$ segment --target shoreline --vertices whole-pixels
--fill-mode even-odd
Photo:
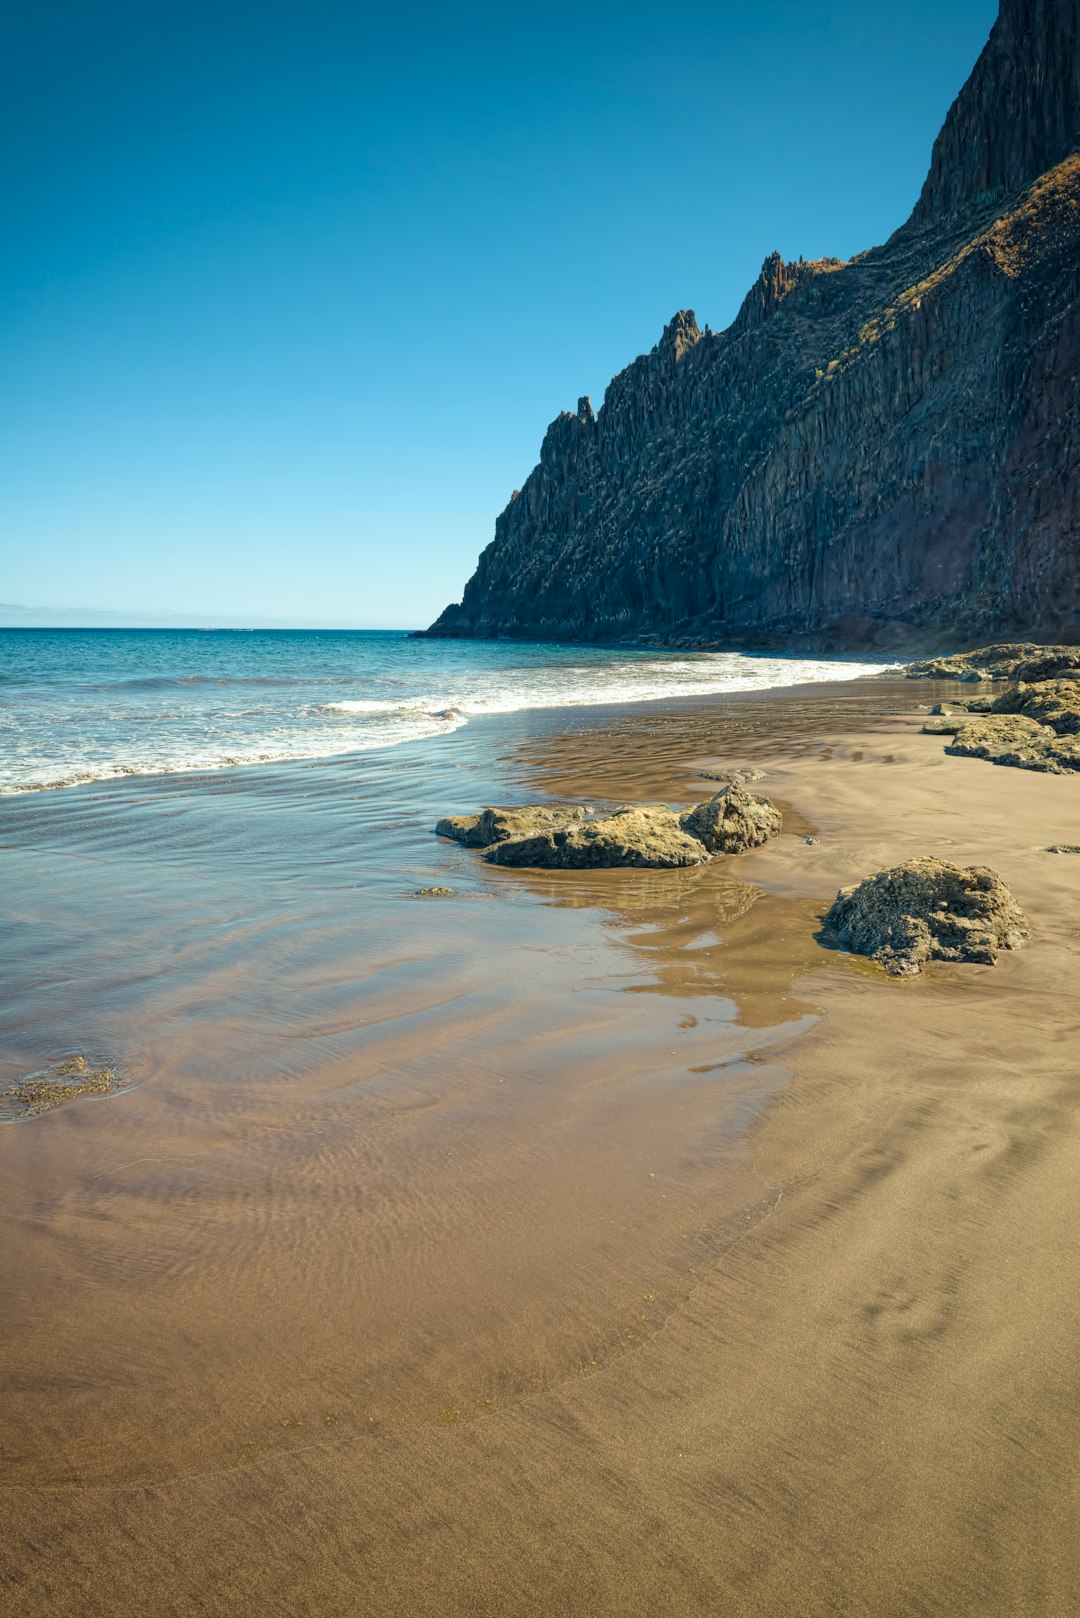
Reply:
[[[8,1491],[10,1556],[25,1579],[30,1613],[95,1614],[90,1591],[109,1581],[118,1615],[166,1591],[174,1611],[385,1614],[986,1614],[1069,1610],[1079,1577],[1069,1532],[1078,1312],[1062,1262],[1075,1227],[1077,1130],[1070,1111],[1079,878],[1068,861],[1040,852],[1068,832],[1076,782],[945,757],[941,738],[919,736],[912,710],[940,693],[930,684],[877,679],[509,723],[489,735],[510,775],[556,796],[691,801],[699,768],[754,763],[769,771],[756,790],[782,803],[789,834],[755,852],[688,873],[498,871],[455,849],[428,848],[424,868],[482,886],[469,926],[508,942],[540,980],[532,1019],[518,1026],[538,1043],[521,1059],[498,975],[460,1004],[468,1013],[460,1059],[440,961],[466,925],[449,902],[422,912],[431,941],[423,971],[436,990],[411,1032],[388,1020],[379,1072],[358,1114],[346,1046],[304,1080],[301,1110],[266,1083],[219,1121],[208,1111],[216,1089],[172,1073],[107,1107],[89,1103],[3,1134],[34,1158],[38,1192],[69,1175],[52,1238],[91,1261],[98,1288],[107,1253],[78,1245],[81,1199],[100,1168],[104,1116],[119,1130],[109,1162],[132,1152],[162,1105],[187,1156],[142,1172],[142,1203],[112,1168],[88,1209],[96,1243],[117,1229],[113,1263],[135,1275],[164,1241],[196,1349],[229,1285],[240,1314],[256,1304],[232,1263],[194,1266],[169,1234],[170,1201],[191,1199],[193,1170],[219,1187],[199,1219],[309,1290],[281,1300],[308,1363],[327,1354],[308,1307],[339,1330],[343,1288],[369,1289],[360,1322],[387,1351],[387,1410],[364,1432],[296,1401],[275,1441],[161,1466],[183,1450],[161,1387],[158,1462],[130,1467],[153,1398],[126,1417],[123,1379],[95,1415],[92,1376],[79,1441],[101,1480],[42,1477],[31,1448]],[[813,920],[841,884],[917,851],[999,865],[1035,932],[1029,948],[994,968],[936,967],[913,983],[823,949]],[[289,1185],[322,1187],[322,1224],[353,1230],[345,1196],[373,1198],[394,1137],[367,1161],[365,1137],[431,1117],[404,1161],[426,1163],[426,1199],[452,1198],[426,1232],[431,1256],[387,1247],[402,1268],[382,1309],[373,1248],[356,1271],[310,1224]],[[395,1323],[458,1320],[461,1342],[427,1343],[446,1374],[532,1338],[538,1386],[477,1376],[476,1404],[455,1390],[447,1406],[392,1389],[428,1374],[393,1347]],[[622,961],[612,991],[589,983],[603,960],[585,927],[601,922]],[[277,1237],[249,1229],[226,1184],[277,1208]],[[681,1017],[689,1043],[664,1073],[653,1066]],[[75,1413],[62,1389],[46,1425],[56,1444]],[[360,1130],[340,1165],[314,1135]],[[87,1281],[76,1280],[65,1308],[87,1317]],[[278,1346],[234,1340],[284,1372]],[[391,1176],[386,1215],[415,1194]],[[228,1385],[209,1376],[204,1395],[221,1407]],[[118,1565],[119,1546],[139,1545],[138,1567]],[[552,1267],[537,1270],[537,1240],[549,1245]]]
[[[856,957],[817,955],[790,985],[822,1014],[778,1053],[793,1075],[751,1127],[752,1158],[763,1183],[782,1188],[766,1232],[754,1232],[717,1283],[698,1339],[719,1319],[735,1320],[752,1364],[719,1355],[729,1385],[714,1400],[717,1438],[738,1435],[726,1493],[738,1519],[749,1496],[760,1530],[728,1544],[727,1588],[740,1613],[899,1612],[1058,1614],[1080,1603],[1080,1562],[1070,1527],[1080,1521],[1074,1465],[1078,1311],[1068,1282],[1079,1156],[1071,1005],[1080,966],[1080,871],[1047,851],[1077,821],[1080,799],[1069,776],[1045,788],[1026,772],[943,755],[942,738],[917,735],[915,723],[885,711],[876,723],[780,751],[746,736],[714,761],[773,765],[756,790],[796,808],[822,839],[814,849],[774,843],[738,858],[740,873],[778,897],[806,901],[902,859],[925,853],[999,868],[1032,919],[1032,944],[993,968],[937,967],[902,985]],[[962,693],[944,684],[907,684],[911,704]],[[787,1401],[756,1417],[745,1408],[767,1386]],[[895,772],[884,792],[858,777],[878,766]],[[556,784],[569,793],[576,780],[563,761]]]
[[[0,786],[0,799],[86,787],[94,788],[115,782],[166,781],[178,777],[191,780],[228,771],[317,767],[358,762],[371,755],[403,747],[416,747],[444,741],[481,721],[516,720],[519,716],[533,715],[542,727],[556,721],[558,716],[583,713],[608,716],[623,709],[681,707],[686,704],[704,703],[790,691],[796,694],[819,685],[848,684],[847,680],[840,676],[800,684],[768,686],[747,690],[726,688],[686,694],[663,692],[656,695],[599,702],[572,702],[470,712],[461,710],[450,724],[433,733],[375,741],[365,747],[351,747],[332,752],[250,756],[154,769],[118,764],[111,774],[79,773],[52,781]],[[890,678],[892,665],[854,664],[874,670],[855,679]],[[430,717],[433,721],[442,717],[436,702]],[[783,661],[783,654],[755,654]],[[795,662],[815,661],[793,656],[789,660]],[[402,698],[402,706],[409,707],[412,699]],[[827,659],[839,666],[845,658]],[[442,708],[454,707],[449,700]]]

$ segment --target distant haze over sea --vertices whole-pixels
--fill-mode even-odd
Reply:
[[[275,616],[203,615],[190,612],[176,613],[163,610],[143,611],[38,605],[0,602],[0,628],[32,628],[177,629],[194,628],[360,630],[410,630],[420,625],[400,619],[390,622],[381,622],[370,617],[354,621],[340,614],[323,620],[307,616],[291,621],[279,614]]]

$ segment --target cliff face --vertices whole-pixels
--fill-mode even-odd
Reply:
[[[1080,135],[1077,112],[1080,102],[1080,11],[1075,0],[1004,0],[997,22],[973,72],[950,111],[935,146],[929,175],[913,217],[920,223],[957,210],[978,194],[996,190],[1012,191],[1030,182],[1074,150]]]
[[[1080,156],[1080,0],[1003,0],[998,21],[935,146],[930,173],[913,215],[886,245],[851,260],[788,264],[773,254],[728,331],[701,333],[692,312],[678,312],[655,347],[612,380],[598,415],[586,399],[550,424],[537,467],[504,511],[460,605],[448,607],[429,634],[582,639],[655,638],[677,643],[940,646],[1004,632],[1055,638],[1080,637]]]

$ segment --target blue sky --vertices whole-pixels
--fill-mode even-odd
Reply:
[[[715,328],[728,324],[767,253],[849,256],[884,239],[915,203],[938,126],[991,29],[995,0],[911,0],[901,11],[856,1],[472,6],[190,3],[183,8],[37,1],[5,12],[0,77],[5,227],[0,259],[0,621],[209,622],[416,627],[458,596],[503,504],[532,468],[548,421],[649,348],[676,308],[691,307]]]

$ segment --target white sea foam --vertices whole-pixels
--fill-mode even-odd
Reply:
[[[887,670],[896,665],[830,660],[754,657],[733,653],[702,653],[693,658],[619,662],[613,653],[608,668],[558,667],[542,671],[530,670],[527,679],[481,679],[470,689],[414,697],[406,701],[345,699],[320,704],[321,711],[357,715],[393,715],[403,720],[457,719],[486,714],[501,714],[544,708],[614,705],[770,689],[840,680]]]
[[[409,641],[404,635],[249,635],[220,638],[162,632],[160,639],[114,632],[81,647],[77,658],[61,637],[46,646],[35,666],[22,645],[0,642],[0,686],[19,687],[19,696],[0,706],[0,792],[25,791],[134,774],[204,771],[267,762],[320,758],[449,736],[475,716],[668,700],[815,683],[880,671],[890,665],[719,653],[681,653],[492,643]]]
[[[440,719],[448,717],[464,717],[463,711],[452,707],[446,703],[439,705],[438,699],[417,699],[405,702],[389,700],[373,701],[345,700],[317,705],[317,711],[331,713],[385,715],[394,715],[405,718],[410,717]]]

